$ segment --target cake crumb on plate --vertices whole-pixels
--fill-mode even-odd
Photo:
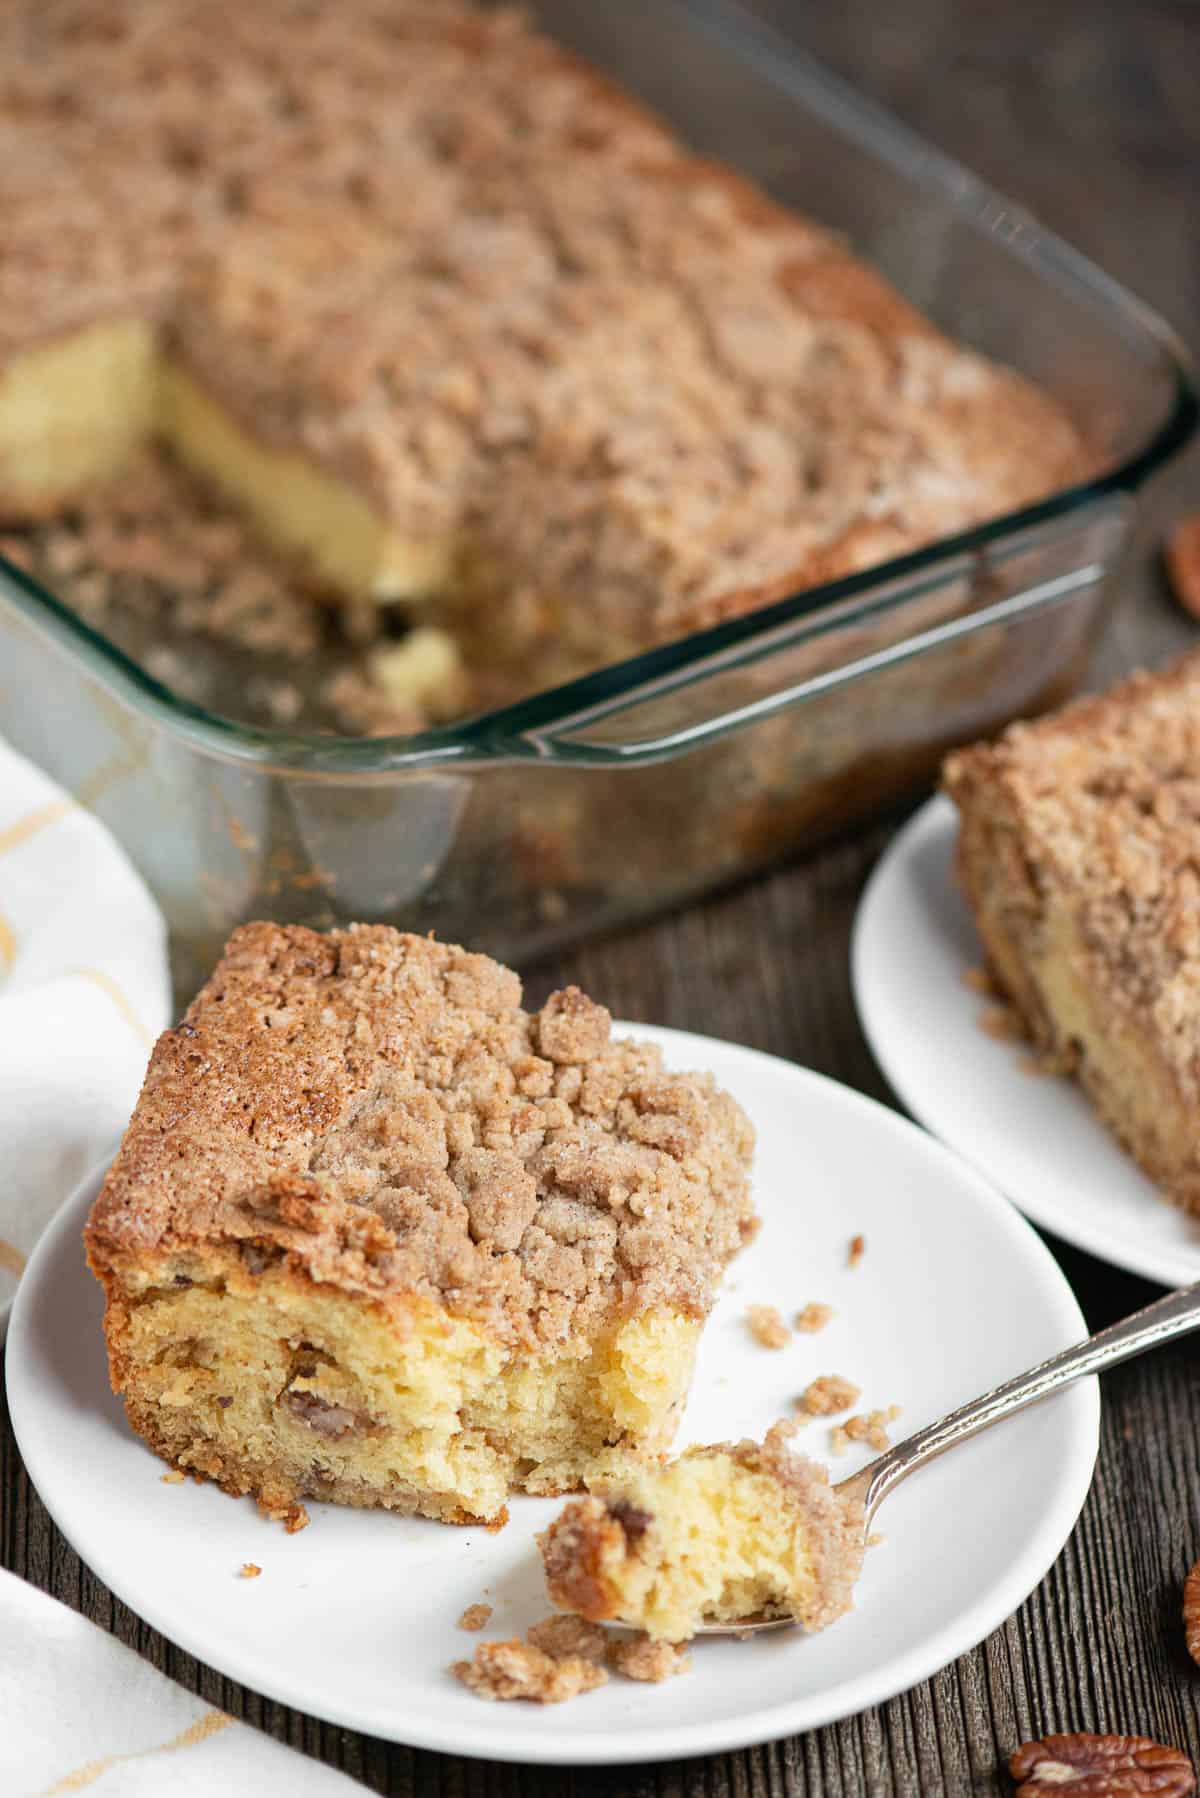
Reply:
[[[848,1249],[847,1263],[850,1268],[857,1267],[863,1258],[866,1247],[865,1237],[860,1232],[851,1238]]]
[[[482,1629],[489,1621],[493,1613],[492,1606],[482,1602],[476,1602],[465,1608],[458,1620],[457,1627],[466,1631],[473,1632]]]
[[[884,1409],[876,1409],[864,1415],[857,1415],[846,1419],[843,1427],[847,1438],[853,1441],[863,1441],[881,1453],[892,1445],[886,1427],[900,1415],[900,1406],[891,1405]]]
[[[625,1677],[644,1682],[659,1683],[690,1670],[693,1661],[685,1643],[674,1644],[664,1640],[655,1640],[640,1631],[636,1636],[612,1641],[608,1646],[607,1657],[610,1666]]]
[[[803,1333],[816,1333],[824,1329],[835,1315],[834,1308],[827,1303],[819,1302],[809,1302],[795,1315],[794,1328]]]
[[[243,1563],[239,1571],[239,1577],[245,1579],[253,1579],[259,1577],[262,1572],[261,1566],[255,1563],[249,1562]]]
[[[508,1640],[478,1644],[472,1659],[454,1662],[450,1671],[469,1690],[485,1701],[524,1700],[544,1704],[562,1702],[607,1683],[608,1676],[603,1667],[579,1655],[558,1660],[518,1637]]]
[[[841,1375],[831,1374],[817,1377],[808,1386],[796,1401],[796,1408],[809,1416],[827,1416],[850,1408],[861,1397],[861,1389],[851,1381]]]
[[[607,1632],[599,1625],[571,1613],[557,1612],[549,1615],[526,1630],[526,1641],[556,1661],[578,1657],[599,1663],[604,1660],[608,1637]]]
[[[785,1348],[791,1340],[791,1332],[777,1307],[759,1304],[750,1306],[747,1313],[748,1326],[756,1341],[765,1348],[775,1350]]]

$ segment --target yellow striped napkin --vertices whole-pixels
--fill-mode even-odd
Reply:
[[[170,999],[164,921],[146,887],[108,831],[12,749],[0,741],[0,1171],[0,1336],[22,1267],[44,1225],[89,1169],[114,1146],[133,1108],[153,1040],[169,1021]]]
[[[6,1798],[42,1798],[85,1791],[103,1798],[346,1798],[365,1792],[360,1784],[236,1721],[176,1684],[110,1635],[12,1574],[0,1570],[0,1786]]]

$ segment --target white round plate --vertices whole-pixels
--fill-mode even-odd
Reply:
[[[28,1471],[55,1520],[88,1564],[138,1614],[189,1652],[261,1693],[342,1726],[423,1747],[519,1762],[616,1763],[723,1751],[821,1726],[909,1688],[979,1641],[1012,1613],[1055,1561],[1090,1487],[1098,1440],[1098,1391],[1088,1381],[958,1450],[899,1490],[880,1514],[886,1542],[870,1551],[853,1613],[817,1637],[782,1631],[742,1642],[712,1638],[696,1644],[693,1671],[657,1688],[619,1679],[564,1706],[479,1702],[446,1672],[481,1639],[455,1627],[463,1608],[485,1598],[495,1609],[484,1639],[518,1634],[548,1611],[534,1539],[562,1502],[517,1497],[501,1533],[313,1504],[311,1526],[292,1537],[211,1486],[161,1483],[162,1466],[129,1430],[106,1382],[99,1293],[84,1267],[79,1236],[95,1182],[75,1195],[38,1246],[18,1293],[7,1350],[12,1419]],[[708,1068],[745,1105],[757,1129],[756,1195],[764,1227],[737,1264],[707,1329],[680,1443],[762,1433],[816,1374],[841,1372],[861,1384],[863,1409],[902,1404],[901,1428],[911,1430],[1084,1335],[1080,1309],[1051,1256],[1017,1213],[956,1157],[893,1112],[820,1076],[750,1050],[700,1037],[639,1027],[677,1068]],[[810,1299],[831,1302],[837,1315],[827,1329],[773,1353],[752,1342],[743,1320],[749,1303],[776,1304],[788,1316]],[[814,1421],[801,1440],[806,1451],[825,1456],[829,1428]],[[848,1239],[861,1232],[867,1245],[859,1266],[847,1267]],[[866,1459],[859,1450],[832,1465],[848,1474]],[[238,1578],[243,1562],[259,1563],[261,1578]]]
[[[1078,1087],[1069,1079],[1032,1074],[1021,1044],[989,1037],[979,1022],[988,1002],[966,984],[967,971],[982,966],[982,953],[967,909],[954,883],[952,861],[957,827],[954,806],[940,796],[925,805],[895,838],[867,884],[856,921],[852,955],[853,986],[860,1019],[876,1059],[898,1096],[913,1116],[977,1167],[1041,1227],[1118,1266],[1173,1287],[1200,1280],[1200,1223],[1167,1202],[1096,1117]]]

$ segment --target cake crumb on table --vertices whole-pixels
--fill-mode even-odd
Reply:
[[[520,1638],[479,1644],[471,1659],[454,1662],[450,1671],[469,1690],[485,1701],[522,1700],[544,1704],[562,1702],[607,1683],[608,1675],[603,1667],[579,1655],[558,1660]]]
[[[777,1307],[766,1305],[751,1305],[746,1314],[749,1328],[756,1341],[765,1348],[775,1350],[785,1348],[791,1339],[791,1332]]]
[[[457,1627],[466,1631],[473,1632],[482,1629],[488,1622],[493,1614],[492,1607],[487,1603],[477,1602],[467,1606],[458,1619]]]
[[[835,1315],[834,1308],[828,1304],[821,1302],[809,1302],[795,1315],[794,1328],[803,1333],[816,1333],[824,1329]]]
[[[861,1389],[851,1381],[838,1374],[820,1376],[813,1380],[796,1401],[796,1408],[808,1416],[826,1416],[849,1408],[861,1397]]]
[[[547,1616],[526,1631],[526,1641],[556,1661],[578,1657],[600,1664],[604,1659],[609,1637],[604,1627],[571,1613],[557,1612]]]
[[[239,1571],[239,1577],[246,1579],[253,1579],[259,1577],[262,1572],[262,1567],[254,1562],[243,1563]]]
[[[686,1643],[675,1644],[661,1640],[655,1640],[640,1631],[635,1637],[610,1641],[607,1651],[608,1662],[617,1672],[628,1678],[644,1682],[659,1683],[690,1670],[692,1662]]]
[[[861,1261],[865,1253],[866,1245],[865,1237],[861,1233],[853,1235],[848,1246],[847,1265],[851,1268],[856,1268]]]
[[[832,1427],[830,1431],[829,1442],[829,1452],[835,1456],[841,1456],[845,1454],[850,1444],[850,1439],[844,1427],[840,1424]]]
[[[179,1484],[184,1482],[185,1478],[184,1472],[178,1469],[172,1469],[160,1476],[161,1483],[172,1484]]]

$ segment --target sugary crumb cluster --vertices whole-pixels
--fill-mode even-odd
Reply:
[[[491,1701],[526,1700],[541,1703],[559,1703],[607,1683],[606,1666],[625,1678],[656,1684],[689,1670],[692,1660],[684,1645],[655,1641],[640,1632],[616,1634],[574,1615],[559,1612],[546,1617],[528,1629],[525,1637],[480,1644],[471,1659],[454,1662],[450,1671],[477,1696]]]
[[[747,1314],[748,1325],[754,1339],[763,1347],[774,1350],[785,1348],[791,1339],[791,1333],[777,1307],[766,1305],[752,1305]]]
[[[830,1415],[848,1408],[856,1402],[860,1395],[860,1388],[847,1378],[834,1374],[821,1376],[814,1379],[796,1401],[797,1409],[810,1417]]]

